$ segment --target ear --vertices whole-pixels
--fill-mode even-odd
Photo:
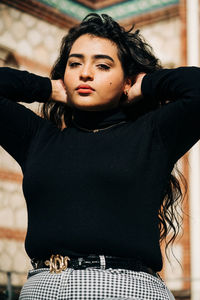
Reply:
[[[131,89],[132,84],[132,80],[130,78],[126,78],[125,80],[124,87],[124,92],[126,95],[127,91],[129,91],[130,87]]]

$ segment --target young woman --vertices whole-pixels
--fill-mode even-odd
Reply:
[[[160,240],[166,236],[170,226],[174,231],[174,239],[177,233],[174,223],[176,219],[174,208],[181,193],[179,183],[172,173],[175,163],[200,139],[200,88],[200,69],[195,67],[183,67],[175,69],[162,69],[158,61],[138,32],[127,32],[108,16],[92,14],[85,18],[81,24],[71,29],[63,40],[60,55],[52,71],[51,80],[27,72],[6,68],[0,69],[0,140],[2,147],[11,154],[20,165],[23,172],[23,189],[28,211],[28,229],[25,245],[27,253],[32,261],[33,267],[21,292],[20,299],[70,299],[74,300],[115,299],[174,299],[164,282],[156,273],[162,269],[162,257],[160,249]],[[43,102],[43,119],[16,101],[33,102]]]

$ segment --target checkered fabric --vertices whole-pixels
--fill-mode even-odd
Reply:
[[[80,270],[76,270],[72,268],[67,269],[58,274],[53,274],[46,268],[31,270],[29,272],[27,281],[22,289],[19,299],[23,300],[98,300],[155,300],[165,300],[174,299],[174,298],[166,286],[162,279],[154,277],[154,276],[144,272],[140,272],[124,269],[100,269],[92,267]]]

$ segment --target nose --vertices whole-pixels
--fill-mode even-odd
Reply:
[[[92,68],[90,65],[83,65],[82,69],[81,67],[80,76],[80,80],[85,81],[91,80],[90,81],[94,79],[94,76]]]

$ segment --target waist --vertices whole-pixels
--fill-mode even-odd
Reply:
[[[71,257],[59,255],[56,255],[52,255],[49,259],[45,260],[39,260],[35,258],[32,259],[31,262],[34,269],[44,268],[48,268],[51,273],[60,273],[68,268],[79,269],[85,269],[91,267],[103,269],[113,268],[114,269],[126,269],[136,271],[140,271],[145,272],[159,278],[159,275],[152,269],[144,264],[141,260],[137,259],[125,258],[112,256],[98,255],[94,255],[92,254],[86,257]]]

